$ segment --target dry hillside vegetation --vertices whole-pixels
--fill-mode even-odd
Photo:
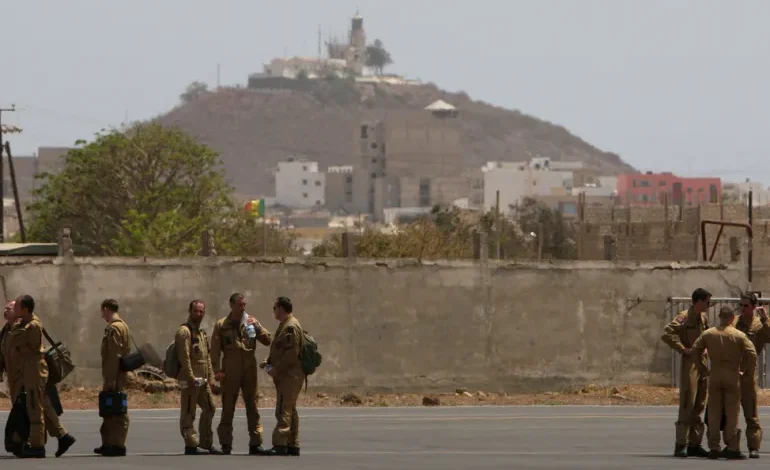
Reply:
[[[445,92],[432,85],[414,86],[359,84],[341,79],[306,81],[296,90],[257,90],[242,88],[227,88],[205,94],[157,118],[163,124],[178,125],[202,143],[209,145],[221,154],[228,178],[240,195],[273,195],[273,190],[269,170],[290,154],[318,161],[324,169],[329,165],[353,164],[357,161],[354,139],[361,120],[374,118],[396,110],[419,110],[441,98],[460,109],[468,150],[464,165],[476,167],[488,161],[525,161],[528,154],[548,156],[556,160],[582,161],[609,173],[633,170],[618,155],[601,151],[570,133],[564,128],[524,114],[470,99],[467,94]]]

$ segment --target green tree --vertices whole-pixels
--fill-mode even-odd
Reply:
[[[198,81],[194,81],[187,86],[185,90],[180,96],[180,100],[184,103],[188,103],[194,100],[208,92],[208,85],[202,82]]]
[[[376,39],[372,45],[367,46],[366,53],[366,65],[374,70],[378,75],[382,75],[385,67],[393,63],[393,62],[390,52],[386,50],[381,40]]]
[[[29,239],[40,242],[55,242],[59,228],[69,227],[72,231],[73,242],[84,247],[93,255],[158,256],[188,256],[197,254],[200,249],[200,235],[205,229],[214,228],[218,239],[228,234],[223,244],[231,251],[245,250],[249,245],[247,241],[239,240],[233,229],[244,227],[248,217],[232,198],[232,191],[218,166],[221,162],[214,151],[196,142],[176,128],[167,128],[155,123],[136,125],[124,133],[116,130],[98,135],[92,143],[78,142],[82,147],[71,150],[65,157],[65,166],[60,173],[39,175],[45,182],[35,193],[36,199],[28,208],[31,216]]]

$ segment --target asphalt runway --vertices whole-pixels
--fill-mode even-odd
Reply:
[[[96,411],[68,411],[62,417],[63,424],[78,440],[65,456],[55,459],[56,441],[49,438],[48,458],[23,460],[0,453],[1,469],[55,468],[64,470],[89,469],[127,469],[131,468],[209,470],[217,466],[256,466],[261,469],[310,469],[317,470],[368,469],[463,469],[474,470],[507,468],[526,469],[644,469],[701,468],[728,464],[725,460],[713,461],[697,458],[679,459],[672,457],[676,411],[675,407],[557,407],[488,407],[387,408],[328,408],[301,409],[301,458],[248,456],[245,415],[242,409],[236,413],[234,454],[229,456],[184,456],[176,410],[132,410],[126,458],[107,458],[95,456],[91,452],[100,442],[98,430],[101,422]],[[260,409],[265,431],[265,448],[269,448],[274,420],[271,409]],[[770,452],[766,447],[759,460],[748,460],[738,463],[743,467],[766,467],[770,460]],[[770,424],[770,409],[762,408],[760,421]],[[0,412],[0,423],[5,424],[8,412]],[[219,410],[214,422],[215,429],[219,419]],[[741,449],[746,453],[744,436]]]

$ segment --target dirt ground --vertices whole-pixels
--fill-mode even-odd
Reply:
[[[578,389],[568,391],[510,395],[460,389],[452,393],[430,394],[360,394],[356,393],[338,394],[327,394],[310,388],[301,394],[299,401],[300,406],[313,407],[354,406],[369,407],[491,405],[673,405],[677,403],[677,388],[640,385],[621,385],[614,387],[601,387],[589,385]],[[179,406],[179,392],[171,381],[167,381],[164,389],[156,382],[154,388],[144,384],[135,384],[129,392],[130,407],[139,409],[164,408],[174,408]],[[62,386],[61,397],[65,409],[96,409],[98,390]],[[274,391],[266,385],[260,385],[259,407],[271,407],[275,405]],[[770,390],[759,393],[759,404],[763,406],[770,405]],[[0,410],[8,410],[10,404],[5,394],[0,393]],[[220,396],[214,399],[221,406]]]

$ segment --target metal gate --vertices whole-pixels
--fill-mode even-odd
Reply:
[[[708,311],[708,320],[711,326],[719,325],[718,313],[722,306],[727,306],[734,309],[738,309],[739,305],[739,298],[725,298],[711,297],[711,306]],[[668,299],[668,321],[673,320],[679,313],[688,309],[692,303],[691,297],[672,297]],[[758,361],[757,365],[759,386],[761,388],[766,388],[766,383],[768,372],[766,357],[767,351],[767,345],[758,357]],[[681,355],[673,350],[671,350],[672,354],[671,360],[672,368],[671,366],[672,373],[671,380],[672,386],[678,388],[680,384]],[[767,299],[761,299],[760,304],[767,303]]]

